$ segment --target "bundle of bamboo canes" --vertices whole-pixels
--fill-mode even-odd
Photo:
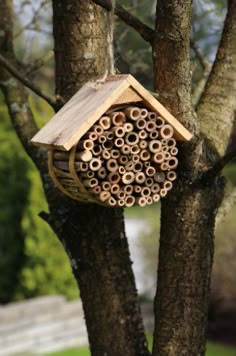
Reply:
[[[83,200],[84,195],[88,196],[87,200],[98,202],[109,206],[130,207],[136,204],[140,206],[150,205],[166,195],[171,188],[176,177],[175,169],[178,163],[176,141],[173,137],[174,131],[171,125],[167,124],[162,117],[144,107],[134,106],[128,106],[109,112],[97,121],[70,152],[58,151],[53,151],[52,159],[54,168],[60,179],[60,185],[70,194],[75,195],[77,199]]]

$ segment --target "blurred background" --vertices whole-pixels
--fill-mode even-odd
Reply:
[[[0,266],[0,355],[11,355],[17,353],[24,355],[37,353],[44,355],[53,350],[68,348],[57,355],[89,355],[87,348],[69,349],[78,345],[86,345],[87,341],[81,306],[78,302],[79,293],[71,272],[71,268],[63,249],[51,230],[38,215],[43,210],[47,210],[40,179],[36,170],[24,152],[11,125],[3,99],[0,92]],[[209,340],[207,356],[225,356],[236,355],[236,204],[235,198],[235,205],[231,204],[219,213],[216,226],[215,255],[211,289],[211,297],[209,315]],[[14,9],[15,17],[14,38],[17,56],[25,65],[28,76],[48,93],[54,93],[54,73],[51,0],[14,0]],[[129,239],[134,270],[148,334],[152,333],[152,301],[155,291],[158,250],[160,207],[158,203],[144,208],[130,208],[125,211],[127,235]],[[208,1],[194,0],[191,54],[194,102],[197,103],[200,93],[213,62],[220,37],[226,11],[226,1],[222,0]],[[131,73],[145,86],[152,91],[152,59],[151,48],[131,29],[116,19],[115,28],[115,66],[123,73]],[[149,25],[153,27],[154,21],[156,1],[150,0],[118,1]],[[40,126],[44,125],[53,114],[51,108],[42,100],[30,93],[30,105]],[[227,196],[236,197],[236,162],[232,162],[224,171],[227,181]],[[236,135],[233,134],[229,149],[236,146]],[[23,336],[27,335],[28,344],[21,345]],[[205,64],[199,59],[199,51],[204,58]]]

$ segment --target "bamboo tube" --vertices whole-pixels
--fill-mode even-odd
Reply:
[[[91,160],[93,156],[92,157],[92,152],[88,150],[83,151],[78,153],[76,153],[75,157],[76,161],[78,159],[84,162],[87,162]]]
[[[124,167],[123,166],[119,166],[118,171],[122,176],[126,171]]]
[[[99,143],[103,144],[102,143],[106,142],[107,139],[105,135],[101,135],[101,137],[100,135],[98,139]]]
[[[168,152],[164,152],[164,156],[165,160],[169,160],[171,157],[170,153]]]
[[[111,184],[115,184],[119,183],[119,182],[121,178],[120,174],[117,172],[112,172],[111,173],[110,172],[108,176],[108,180]]]
[[[171,148],[176,146],[176,141],[173,137],[168,139],[167,140],[167,145],[170,149]]]
[[[153,196],[153,200],[154,202],[158,202],[160,199],[160,195],[158,194],[154,194]]]
[[[65,171],[69,171],[69,166],[68,162],[64,161],[54,161],[54,163],[53,163],[55,167]]]
[[[169,151],[169,149],[167,145],[162,147],[162,151],[164,154]]]
[[[161,170],[166,171],[169,169],[169,166],[167,162],[165,162],[161,163],[161,167],[160,165]]]
[[[147,161],[145,162],[144,163],[144,167],[146,167],[146,168],[151,166],[151,162]]]
[[[82,172],[84,172],[88,171],[88,168],[89,166],[87,162],[80,162],[78,165],[78,170]],[[77,164],[74,165],[77,166]]]
[[[105,179],[106,175],[107,177],[107,172],[105,168],[106,167],[101,167],[98,171],[98,173],[97,174],[100,179]]]
[[[149,134],[150,139],[151,137],[151,140],[154,140],[158,138],[159,134],[157,130],[153,130],[155,131],[151,131]]]
[[[84,178],[93,178],[95,176],[95,172],[88,170],[89,171],[80,173],[80,176]]]
[[[158,152],[154,154],[153,158],[152,158],[155,163],[161,164],[164,160],[165,156],[164,158],[164,153],[162,152]]]
[[[132,156],[132,160],[135,164],[136,163],[140,161],[140,156],[137,154],[133,155]]]
[[[89,139],[93,141],[95,141],[98,137],[98,136],[95,132],[91,131],[93,132],[87,132],[84,136],[84,137]]]
[[[87,140],[83,140],[79,141],[78,146],[80,148],[86,150],[92,150],[94,146],[94,142],[90,139],[85,139]]]
[[[121,199],[118,200],[118,205],[119,207],[123,207],[125,204],[125,200]]]
[[[125,113],[127,117],[134,121],[138,120],[139,119],[141,115],[141,111],[140,108],[136,107],[129,107],[125,109]]]
[[[126,195],[124,192],[125,191],[120,191],[117,196],[118,196],[118,199],[125,199]]]
[[[125,132],[132,132],[134,129],[134,125],[131,123],[124,123],[124,126],[123,126],[125,130]]]
[[[153,204],[153,198],[150,196],[146,198],[147,205],[149,205]]]
[[[165,173],[163,172],[158,172],[156,173],[155,173],[154,177],[154,181],[158,183],[161,183],[165,181]]]
[[[158,183],[154,183],[151,187],[151,192],[155,194],[156,192],[157,194],[160,190],[160,185]]]
[[[140,153],[140,158],[142,161],[146,161],[150,159],[151,157],[151,155],[149,151],[147,150],[142,150]]]
[[[163,138],[159,141],[161,141],[163,147],[166,146],[167,146],[167,144],[168,140],[164,138]]]
[[[163,187],[165,189],[168,191],[172,189],[173,187],[173,183],[169,181],[165,181]]]
[[[103,134],[104,131],[101,125],[94,125],[93,127],[93,131],[99,136]]]
[[[93,178],[89,179],[83,180],[83,184],[85,187],[92,188],[98,185],[98,180],[96,178]]]
[[[107,141],[102,144],[102,148],[108,150],[112,149],[113,145],[113,142],[110,140]]]
[[[148,136],[148,132],[147,134],[146,130],[140,130],[138,134],[139,138],[143,140],[147,138]]]
[[[156,130],[156,124],[154,120],[149,120],[151,121],[147,121],[146,124],[146,131],[151,132],[155,130]]]
[[[62,160],[68,161],[69,156],[70,152],[58,151],[54,151],[53,154],[53,160],[55,160],[64,161]]]
[[[108,132],[104,132],[104,134],[107,140],[113,140],[114,136],[113,132],[109,131]]]
[[[89,162],[89,166],[90,170],[94,171],[98,171],[101,168],[102,164],[101,160],[98,158],[94,158]]]
[[[160,141],[158,140],[153,140],[149,142],[149,150],[153,153],[160,152],[162,148],[162,145]]]
[[[125,134],[126,133],[124,127],[120,126],[116,127],[115,128],[114,126],[113,131],[116,137],[123,137]]]
[[[165,121],[162,117],[158,116],[155,121],[156,121],[156,124],[157,128],[162,128],[164,126],[165,122]]]
[[[130,195],[126,197],[125,200],[125,206],[128,207],[132,207],[135,203],[135,198],[132,196]]]
[[[174,133],[174,130],[172,126],[168,124],[165,124],[160,130],[160,136],[165,139],[168,139],[172,137]]]
[[[110,172],[114,172],[118,170],[118,164],[116,160],[117,159],[112,159],[112,158],[108,160],[107,159],[106,166],[107,168]]]
[[[139,146],[142,150],[143,149],[147,148],[148,144],[149,143],[145,140],[140,140],[139,142]]]
[[[95,156],[99,156],[101,154],[102,150],[102,146],[98,144],[94,145],[94,146],[92,150],[93,155]]]
[[[129,145],[125,144],[121,147],[121,152],[124,154],[129,154],[131,150],[131,147]]]
[[[118,159],[118,161],[119,163],[124,165],[128,162],[129,158],[125,155],[121,155]]]
[[[109,115],[111,118],[113,125],[117,126],[121,126],[124,123],[125,119],[125,114],[122,112],[112,112],[114,113],[110,113]]]
[[[133,145],[135,146],[131,146],[131,154],[135,154],[134,155],[139,153],[140,151],[140,147],[137,145]]]
[[[135,181],[139,184],[141,184],[145,182],[146,177],[144,173],[142,172],[137,172],[135,176]]]
[[[111,186],[110,182],[106,181],[104,181],[104,183],[103,181],[101,185],[102,189],[102,190],[106,191],[110,191]]]
[[[148,115],[148,110],[144,108],[141,108],[141,116],[142,118],[146,118]]]
[[[136,127],[140,130],[145,129],[146,127],[146,120],[142,118],[141,118],[137,120],[135,124]]]
[[[101,192],[101,186],[97,185],[98,186],[93,187],[91,190],[92,193],[96,195],[100,194]]]
[[[173,181],[176,180],[177,176],[176,172],[172,171],[168,171],[170,172],[167,172],[167,178],[169,181]]]
[[[146,197],[150,196],[151,194],[151,189],[148,187],[143,187],[141,191],[141,196]]]
[[[111,206],[116,206],[117,201],[116,200],[114,197],[110,197],[108,200],[108,204]]]
[[[140,193],[142,189],[140,185],[135,185],[134,188],[134,192],[136,193]]]
[[[107,201],[111,196],[111,193],[107,191],[102,191],[99,195],[99,199],[103,202]]]
[[[170,150],[170,154],[173,156],[177,155],[178,153],[178,148],[176,147],[172,147]]]
[[[120,156],[120,151],[116,149],[112,149],[111,152],[111,158],[116,159],[118,159]]]
[[[133,172],[126,172],[122,177],[122,182],[125,184],[129,184],[133,183],[133,182],[135,178],[135,176]]]
[[[133,170],[135,173],[138,172],[142,171],[143,167],[143,164],[142,163],[138,161],[138,162],[135,163],[133,169]]]
[[[159,195],[160,193],[160,197],[162,197],[162,198],[166,196],[167,194],[167,190],[163,188],[161,189]]]
[[[154,182],[153,178],[149,177],[145,180],[145,184],[147,187],[151,187],[154,183]]]
[[[140,207],[144,207],[146,204],[146,198],[144,197],[138,197],[137,199],[136,197],[136,202]]]
[[[124,144],[124,139],[119,137],[120,138],[116,138],[115,141],[115,146],[119,148],[123,146]]]
[[[127,195],[131,195],[132,194],[134,189],[133,185],[129,184],[130,185],[126,185],[124,188],[124,193]]]
[[[107,150],[102,150],[102,153],[101,154],[103,159],[107,160],[111,158],[111,155],[109,151]]]
[[[177,167],[178,163],[178,159],[175,157],[171,157],[167,162],[169,169],[171,169],[171,170]]]
[[[150,166],[145,169],[145,174],[149,177],[153,177],[155,174],[156,173],[156,169],[154,167]]]
[[[156,120],[157,116],[158,115],[154,112],[148,112],[148,115],[147,115],[150,120]]]
[[[120,186],[117,184],[112,184],[111,189],[111,193],[115,195],[117,195],[120,191]]]
[[[111,125],[111,121],[110,117],[106,116],[103,116],[99,121],[100,126],[104,129],[102,130],[107,130],[109,129]]]
[[[137,144],[139,142],[139,138],[138,134],[134,132],[129,132],[131,133],[127,133],[125,137],[125,141],[128,145],[132,146]]]
[[[128,161],[125,166],[126,171],[132,171],[134,167],[134,162],[130,161]]]

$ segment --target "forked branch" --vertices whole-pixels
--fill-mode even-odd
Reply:
[[[155,31],[151,28],[138,19],[137,17],[133,15],[127,10],[125,8],[118,4],[116,4],[115,9],[115,14],[125,23],[129,26],[133,28],[144,40],[150,43],[153,41],[155,35]],[[109,0],[93,0],[94,3],[102,7],[108,11],[111,11],[112,7],[111,1]]]

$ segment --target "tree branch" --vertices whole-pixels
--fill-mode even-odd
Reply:
[[[210,68],[211,66],[207,59],[202,52],[194,39],[192,38],[190,41],[190,45],[194,52],[201,65],[204,70],[204,71],[209,70],[209,66]]]
[[[235,158],[236,158],[236,149],[233,150],[227,153],[223,156],[215,163],[213,167],[208,170],[202,175],[201,180],[207,181],[210,180],[214,179],[217,175],[221,173],[221,172],[227,164]]]
[[[196,85],[196,86],[194,89],[192,96],[192,101],[194,109],[198,104],[205,87],[211,71],[212,66],[211,66],[209,62],[209,66],[205,69],[201,78]]]
[[[117,4],[116,3],[115,10],[115,14],[125,23],[129,26],[133,28],[144,40],[150,43],[152,43],[154,39],[155,35],[155,31],[151,28],[140,21],[137,17],[133,15],[123,7],[121,5]],[[110,0],[92,0],[94,3],[102,7],[108,11],[111,11],[112,5]]]
[[[216,219],[215,225],[215,229],[217,229],[218,226],[223,223],[227,215],[230,211],[232,207],[236,204],[236,186],[230,193],[226,195],[218,212]]]
[[[236,39],[236,0],[228,1],[228,10],[222,35],[215,62],[208,80],[204,94],[202,95],[198,105],[197,112],[200,124],[201,130],[213,143],[218,152],[222,155],[225,153],[232,130],[234,118],[234,112],[236,108],[236,98],[235,94],[236,90],[236,51],[235,47]]]
[[[32,81],[22,74],[21,74],[19,70],[7,60],[4,56],[0,54],[0,63],[5,69],[22,83],[36,94],[45,100],[48,104],[52,106],[54,110],[58,109],[58,108],[62,103],[48,95],[42,92],[41,88],[34,84]]]

